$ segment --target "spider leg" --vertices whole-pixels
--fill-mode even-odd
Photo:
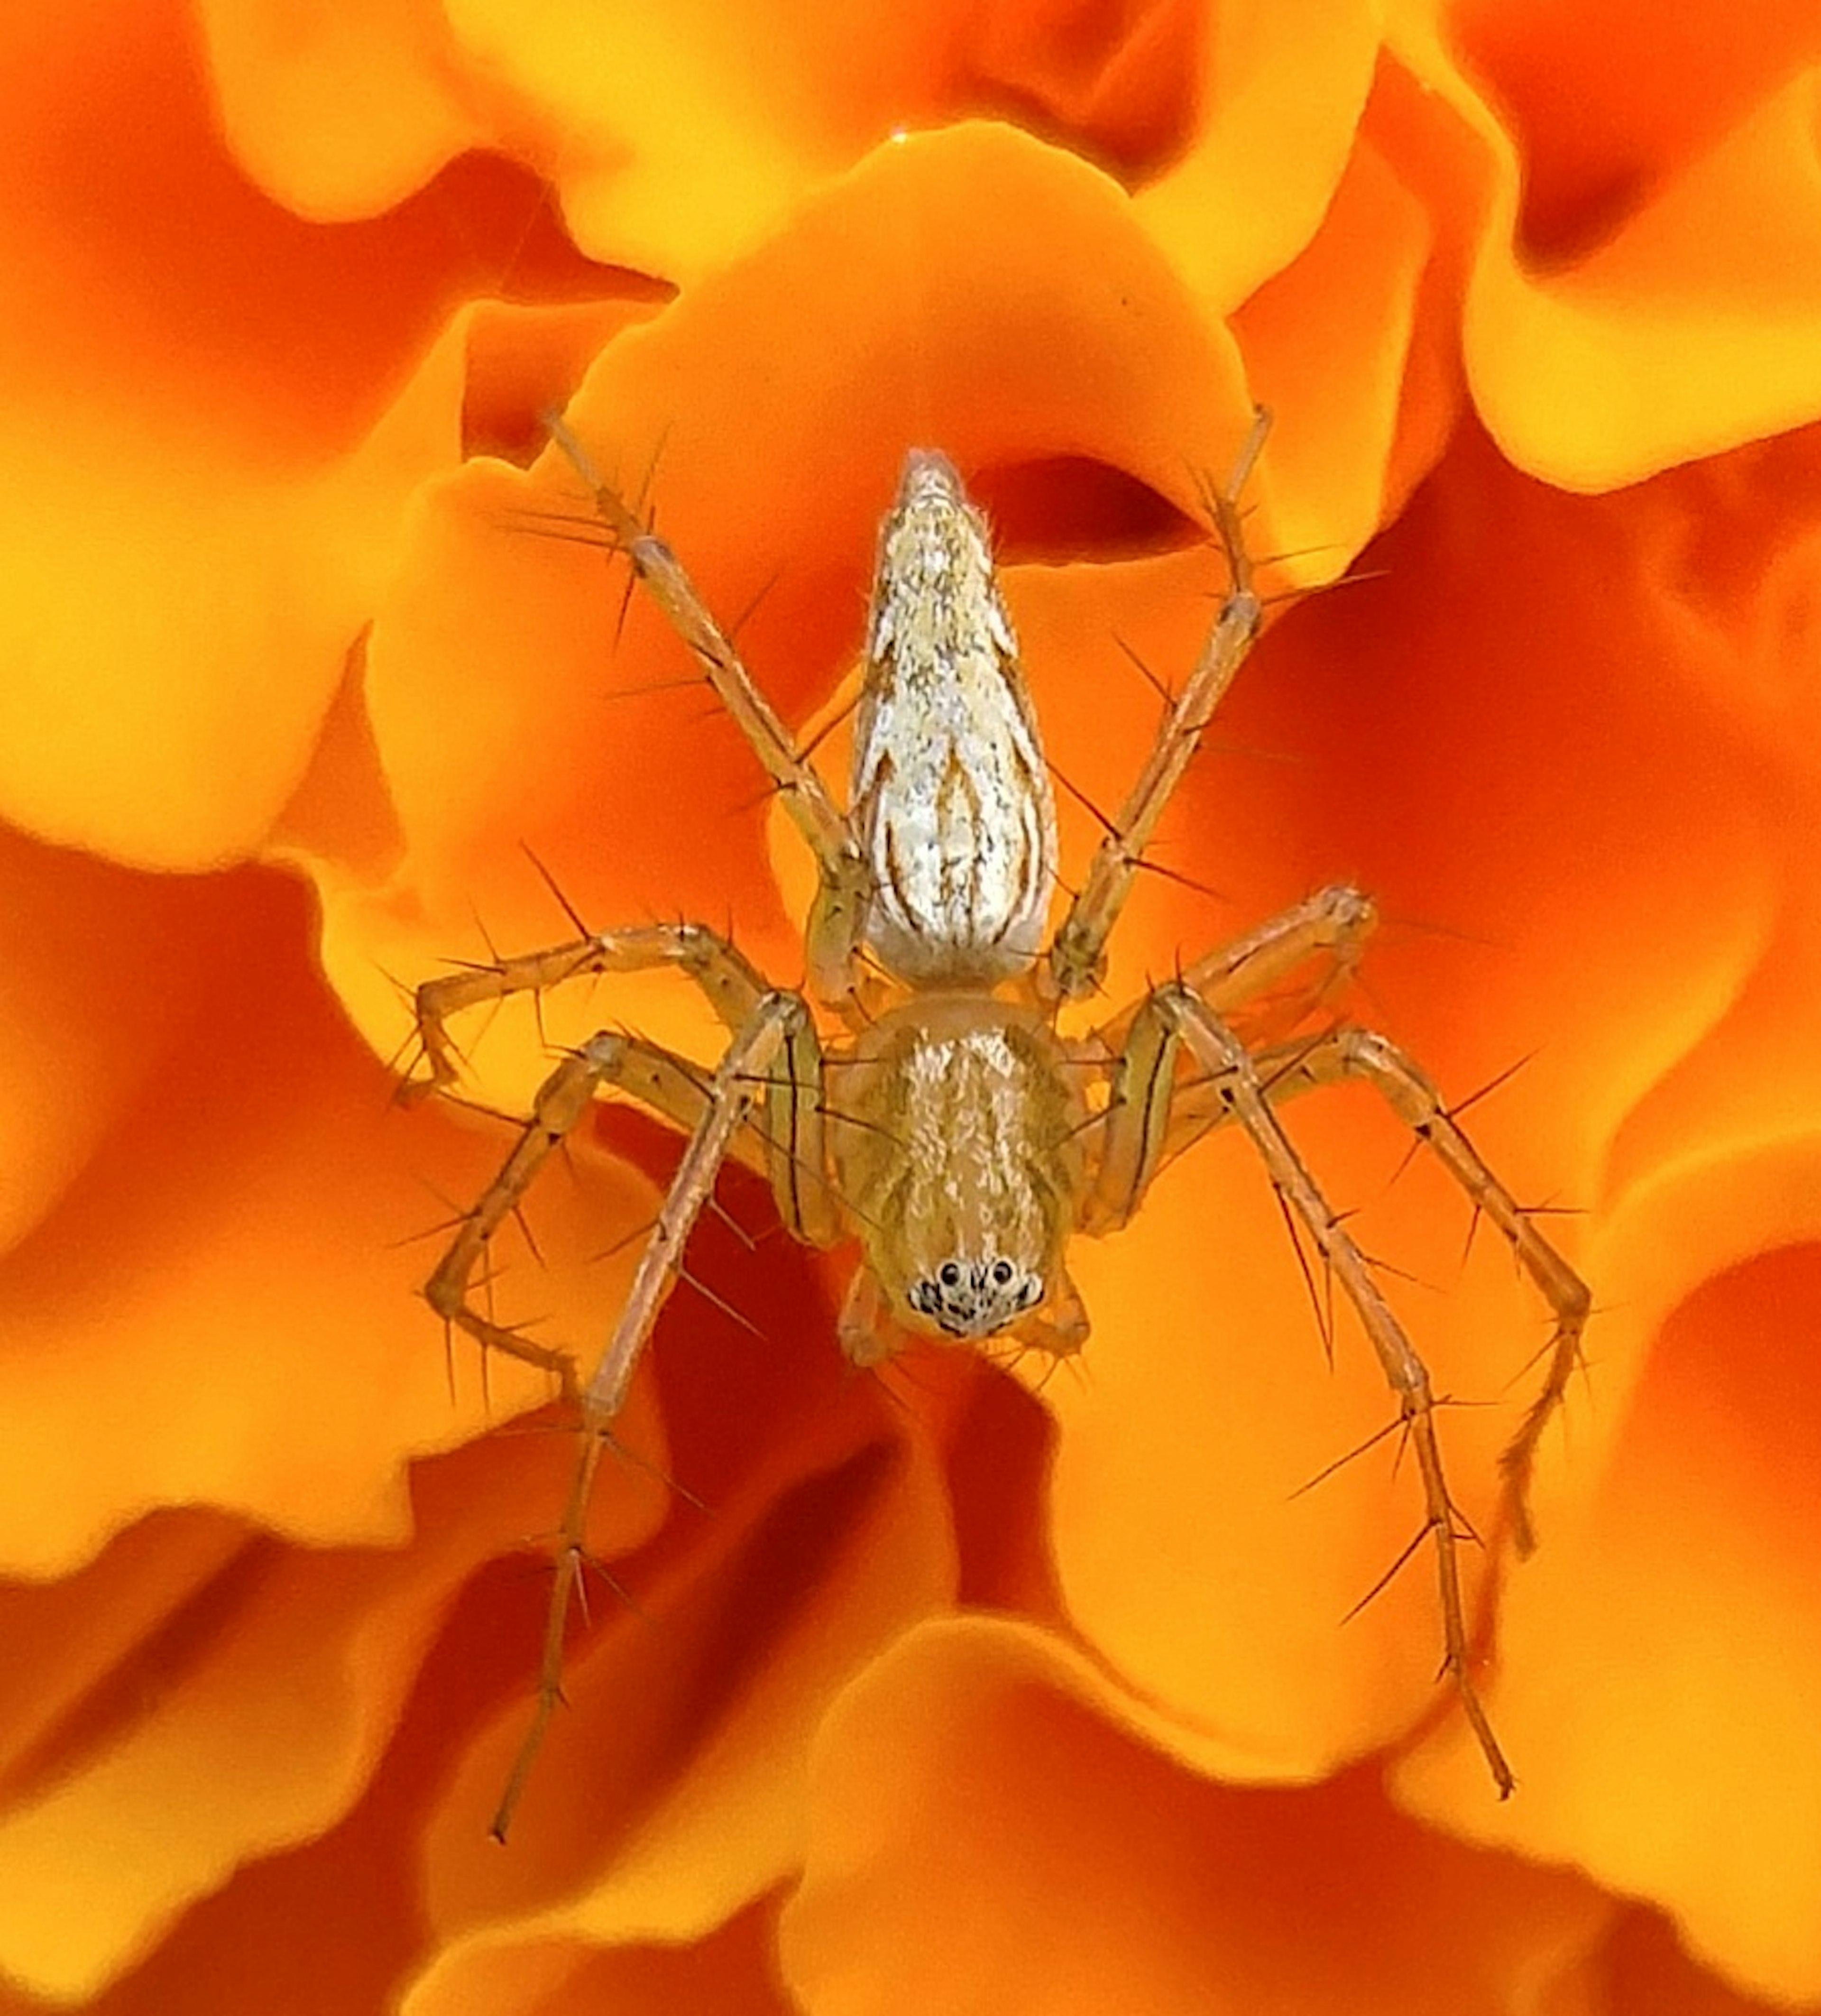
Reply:
[[[532,1720],[516,1755],[492,1824],[495,1837],[504,1840],[561,1693],[561,1672],[569,1610],[586,1561],[586,1521],[596,1476],[632,1377],[663,1304],[679,1276],[685,1245],[738,1136],[801,1061],[820,1062],[807,1006],[795,994],[767,992],[753,1004],[701,1096],[693,1131],[640,1258],[607,1347],[579,1393],[581,1450],[562,1521]],[[628,1039],[606,1033],[592,1039],[553,1076],[551,1085],[579,1093],[582,1105],[597,1085],[615,1081]],[[567,1106],[546,1117],[574,1124]]]
[[[1347,1027],[1305,1043],[1280,1045],[1257,1055],[1256,1068],[1274,1102],[1322,1085],[1359,1078],[1376,1089],[1416,1137],[1430,1149],[1473,1204],[1508,1240],[1519,1263],[1547,1302],[1554,1319],[1542,1384],[1499,1460],[1515,1546],[1521,1555],[1531,1552],[1535,1541],[1527,1497],[1538,1439],[1561,1402],[1576,1366],[1591,1301],[1589,1290],[1481,1157],[1420,1069],[1401,1049],[1374,1031]]]
[[[1117,1153],[1147,1181],[1165,1136],[1178,1049],[1185,1048],[1205,1071],[1223,1116],[1243,1128],[1251,1139],[1285,1205],[1306,1228],[1332,1275],[1352,1302],[1395,1397],[1423,1487],[1426,1530],[1433,1542],[1443,1624],[1444,1665],[1502,1797],[1510,1793],[1515,1783],[1474,1684],[1458,1550],[1467,1533],[1448,1489],[1435,1424],[1436,1403],[1426,1367],[1377,1285],[1363,1255],[1325,1197],[1278,1119],[1260,1064],[1205,1001],[1179,981],[1157,988],[1135,1013],[1121,1067],[1133,1095],[1110,1114],[1106,1153]]]
[[[647,527],[600,473],[582,444],[563,422],[552,416],[546,422],[552,440],[589,488],[612,549],[625,553],[635,578],[693,655],[714,692],[754,751],[817,862],[820,887],[807,933],[808,965],[816,992],[833,1000],[853,991],[853,963],[862,931],[871,880],[848,821],[750,674],[672,549]]]
[[[694,982],[725,1026],[737,1030],[768,986],[763,977],[725,937],[701,924],[683,923],[646,926],[586,935],[560,945],[503,959],[479,963],[424,981],[416,991],[414,1003],[418,1039],[430,1075],[417,1083],[421,1091],[446,1087],[459,1077],[455,1049],[446,1026],[450,1017],[464,1010],[525,992],[541,993],[580,977],[675,967]]]
[[[1146,995],[1093,1031],[1088,1045],[1114,1060],[1110,1105],[1129,1111],[1127,1125],[1110,1129],[1080,1215],[1082,1229],[1097,1234],[1128,1222],[1157,1171],[1228,1114],[1212,1086],[1174,1085],[1155,1072],[1147,1048],[1131,1046],[1132,1030],[1152,998]],[[1254,999],[1310,959],[1325,956],[1333,969],[1321,984],[1323,994],[1351,972],[1377,919],[1369,898],[1348,884],[1326,887],[1196,961],[1180,975],[1180,982],[1216,1014],[1225,1014]]]
[[[1195,753],[1204,730],[1258,636],[1263,614],[1244,540],[1238,499],[1263,447],[1270,416],[1260,408],[1227,484],[1207,495],[1229,573],[1230,587],[1192,671],[1171,709],[1142,771],[1089,864],[1089,872],[1050,946],[1045,988],[1065,1001],[1088,996],[1099,985],[1105,967],[1105,948],[1161,815]]]
[[[707,1076],[674,1053],[642,1038],[605,1033],[563,1060],[541,1088],[511,1152],[477,1204],[462,1217],[454,1238],[424,1288],[424,1296],[445,1323],[461,1329],[481,1345],[544,1370],[557,1378],[564,1399],[578,1395],[574,1362],[569,1354],[538,1346],[516,1331],[495,1323],[470,1303],[468,1294],[473,1276],[498,1226],[517,1209],[546,1161],[578,1124],[602,1089],[617,1089],[689,1132],[699,1125],[710,1095]],[[761,1175],[770,1172],[772,1158],[767,1146],[741,1139],[732,1143],[733,1155]]]

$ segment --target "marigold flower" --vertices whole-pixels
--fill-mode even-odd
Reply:
[[[1821,2000],[1813,1433],[1821,1294],[1816,758],[1805,676],[1821,556],[1811,9],[1762,9],[1749,35],[1659,20],[1501,5],[621,11],[569,0],[309,9],[289,0],[101,1],[0,27],[16,200],[0,213],[10,515],[0,581],[0,1969],[12,2009],[1603,2009],[1702,2014]],[[590,922],[730,921],[781,982],[801,973],[802,869],[660,618],[550,513],[582,510],[541,416],[559,406],[630,489],[640,488],[794,725],[826,719],[851,665],[870,556],[897,462],[939,444],[970,473],[997,526],[1027,665],[1058,769],[1089,801],[1116,798],[1221,589],[1199,487],[1229,465],[1255,398],[1276,413],[1252,522],[1285,602],[1174,806],[1152,877],[1114,940],[1109,993],[1128,997],[1187,952],[1345,877],[1387,919],[1355,1003],[1452,1094],[1488,1086],[1470,1123],[1523,1197],[1572,1208],[1560,1229],[1601,1305],[1538,1485],[1543,1547],[1474,1570],[1489,1702],[1519,1794],[1499,1803],[1436,1665],[1427,1570],[1402,1575],[1338,1630],[1410,1538],[1418,1503],[1388,1441],[1299,1496],[1391,1404],[1344,1316],[1324,1369],[1320,1323],[1256,1159],[1216,1139],[1167,1173],[1132,1227],[1072,1254],[1096,1330],[1078,1380],[935,1355],[844,1378],[832,1340],[842,1266],[762,1234],[768,1201],[736,1172],[622,1423],[591,1544],[618,1592],[592,1594],[509,1849],[485,1838],[527,1711],[546,1582],[523,1540],[554,1519],[573,1459],[526,1366],[445,1360],[416,1290],[504,1132],[451,1101],[397,1110],[398,985],[569,930],[527,848]],[[1446,1449],[1465,1512],[1492,1534],[1497,1454],[1542,1341],[1535,1304],[1470,1214],[1369,1101],[1349,1095],[1293,1114],[1311,1161],[1380,1256],[1449,1409]],[[608,1108],[527,1203],[536,1261],[504,1255],[498,1302],[585,1354],[603,1337],[673,1162],[663,1130]],[[552,1044],[609,1020],[711,1055],[704,1018],[667,986],[571,991],[473,1037],[466,1089],[519,1110]],[[1065,852],[1078,862],[1092,814],[1065,806]]]

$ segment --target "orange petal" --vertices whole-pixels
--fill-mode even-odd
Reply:
[[[1370,8],[1302,0],[1294,6],[1241,5],[1218,10],[1207,33],[1199,129],[1181,161],[1141,191],[1135,207],[1141,222],[1169,254],[1188,285],[1218,314],[1230,313],[1269,278],[1290,265],[1317,230],[1347,166],[1377,53],[1378,23]]]
[[[1810,1705],[1821,1681],[1813,1449],[1821,1408],[1808,1341],[1821,1276],[1821,1085],[1808,1028],[1821,969],[1821,934],[1805,885],[1733,1010],[1638,1114],[1622,1164],[1632,1179],[1599,1246],[1597,1277],[1610,1308],[1596,1332],[1590,1428],[1560,1460],[1543,1551],[1514,1579],[1506,1611],[1498,1712],[1524,1763],[1523,1796],[1494,1818],[1443,1787],[1433,1767],[1413,1768],[1410,1784],[1422,1804],[1462,1828],[1546,1856],[1571,1854],[1601,1880],[1669,1910],[1694,1952],[1751,1993],[1805,2002],[1821,1996],[1821,1885],[1810,1855],[1821,1755]]]
[[[1788,2005],[1747,1998],[1701,1969],[1679,1945],[1668,1924],[1655,1913],[1638,1909],[1623,1913],[1590,1962],[1588,1971],[1615,2016],[1770,2016]]]
[[[423,1236],[442,1214],[437,1195],[477,1196],[502,1153],[499,1143],[430,1112],[406,1116],[388,1107],[390,1082],[330,1008],[303,956],[301,905],[276,879],[250,873],[188,907],[191,942],[160,947],[176,998],[193,1004],[155,1056],[140,1061],[142,1084],[108,1111],[81,1176],[1,1269],[11,1339],[0,1369],[5,1462],[0,1463],[0,1547],[7,1572],[34,1577],[67,1572],[143,1509],[172,1502],[217,1504],[316,1544],[396,1541],[406,1528],[404,1458],[471,1437],[490,1419],[545,1398],[548,1382],[523,1367],[495,1366],[491,1405],[466,1363],[455,1405],[437,1323],[412,1294],[435,1257]],[[621,1166],[591,1168],[583,1185],[555,1185],[534,1209],[553,1265],[538,1293],[556,1330],[585,1338],[620,1291],[630,1259],[606,1269],[585,1259],[645,1216],[650,1191]]]
[[[1117,2008],[1425,2011],[1520,2011],[1568,1969],[1607,1908],[1581,1879],[1463,1849],[1395,1816],[1363,1778],[1309,1794],[1233,1791],[1200,1782],[1155,1752],[1153,1719],[1128,1710],[1085,1661],[1036,1630],[1006,1621],[968,1617],[914,1631],[851,1687],[830,1715],[815,1754],[808,1867],[782,1920],[781,1950],[786,1979],[813,2016],[861,2016],[910,2007],[1017,2007],[1040,2016]]]
[[[405,499],[459,452],[466,332],[439,334],[459,304],[515,268],[521,295],[556,293],[596,272],[536,232],[537,189],[517,172],[483,167],[372,228],[339,232],[307,224],[260,199],[225,153],[178,9],[87,6],[8,19],[0,52],[16,188],[0,222],[0,270],[11,308],[0,335],[9,480],[0,510],[0,642],[9,671],[0,697],[0,813],[41,835],[164,869],[214,866],[251,850],[301,776],[347,658],[394,559]],[[475,234],[451,242],[449,204]]]
[[[290,0],[203,0],[198,9],[226,139],[244,167],[275,201],[302,216],[323,221],[369,217],[404,200],[468,146],[483,144],[488,131],[469,93],[455,85],[453,41],[441,11],[419,0],[387,0],[355,9],[325,9]]]
[[[0,1967],[34,1993],[60,2001],[90,1996],[141,1957],[183,1910],[225,1885],[243,1864],[322,1834],[354,1804],[392,1737],[400,1708],[438,1620],[473,1562],[522,1521],[527,1485],[554,1496],[567,1450],[548,1444],[541,1462],[498,1443],[419,1474],[419,1534],[409,1547],[378,1551],[297,1550],[194,1511],[160,1516],[125,1535],[88,1571],[48,1591],[6,1590],[7,1641],[21,1654],[9,1690],[6,1816],[0,1823]],[[662,1488],[648,1476],[625,1478],[598,1538],[618,1551],[650,1530],[665,1503]]]
[[[552,1980],[586,1973],[588,1949],[704,1939],[790,1875],[802,1856],[804,1784],[808,1744],[832,1694],[905,1628],[948,1600],[954,1563],[945,1507],[926,1458],[895,1443],[869,1395],[865,1406],[821,1410],[790,1441],[776,1441],[741,1491],[715,1505],[713,1527],[646,1564],[637,1586],[638,1615],[621,1608],[567,1661],[564,1694],[573,1711],[553,1730],[506,1858],[485,1835],[484,1824],[525,1723],[518,1706],[469,1752],[429,1834],[428,1896],[440,1951],[403,2004],[415,2016],[447,2010],[541,2008]]]
[[[1452,0],[1438,13],[1462,67],[1479,80],[1525,156],[1523,241],[1541,263],[1559,264],[1649,203],[1656,185],[1704,150],[1787,77],[1821,58],[1821,31],[1806,0],[1761,0],[1753,10],[1751,34],[1729,34],[1703,9],[1668,10],[1637,0]]]
[[[1758,90],[1742,103],[1729,91],[1733,117],[1711,133],[1684,131],[1677,147],[1654,135],[1649,181],[1584,253],[1567,257],[1525,247],[1517,239],[1522,154],[1479,87],[1427,23],[1410,15],[1399,24],[1398,52],[1426,87],[1454,109],[1490,164],[1492,183],[1463,321],[1467,369],[1481,413],[1505,452],[1522,467],[1575,490],[1613,488],[1669,466],[1808,421],[1821,410],[1821,374],[1813,333],[1821,312],[1821,181],[1812,137],[1814,73],[1757,77]],[[1700,56],[1682,65],[1698,69],[1704,99],[1711,59],[1704,39]],[[1814,60],[1812,29],[1783,27]],[[1602,123],[1584,103],[1574,116],[1584,131]],[[1577,65],[1597,71],[1600,59],[1589,46]],[[1569,203],[1565,185],[1549,198],[1558,211]],[[1628,74],[1635,67],[1629,52],[1611,68]],[[1643,100],[1666,96],[1660,84],[1645,87]]]
[[[682,7],[622,15],[606,36],[594,10],[570,1],[527,13],[492,0],[466,0],[450,15],[463,60],[502,110],[534,117],[545,157],[556,160],[566,222],[577,242],[599,257],[689,283],[761,242],[784,222],[806,188],[925,111],[938,95],[952,22],[922,11],[865,18],[776,9]]]

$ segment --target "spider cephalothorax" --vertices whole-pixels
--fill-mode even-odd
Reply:
[[[1447,1668],[1501,1792],[1513,1782],[1474,1687],[1456,1553],[1460,1538],[1443,1474],[1429,1377],[1353,1241],[1277,1118],[1287,1100],[1351,1078],[1373,1086],[1504,1236],[1555,1315],[1546,1374],[1503,1460],[1508,1507],[1520,1548],[1530,1544],[1525,1490],[1538,1440],[1572,1372],[1589,1301],[1584,1286],[1477,1154],[1415,1065],[1383,1036],[1343,1024],[1249,1050],[1227,1018],[1312,958],[1351,963],[1374,923],[1369,899],[1344,885],[1326,889],[1219,948],[1074,1041],[1057,1033],[1057,1006],[1088,999],[1100,983],[1107,944],[1157,820],[1261,621],[1236,503],[1265,433],[1259,416],[1227,485],[1206,495],[1231,586],[1147,760],[1053,934],[1045,937],[1056,877],[1055,819],[1048,772],[983,519],[945,456],[913,449],[880,535],[846,812],[798,750],[670,549],[637,520],[563,427],[554,438],[588,485],[610,541],[669,618],[775,783],[818,865],[819,892],[804,932],[808,995],[773,987],[721,933],[687,923],[606,931],[427,982],[416,993],[417,1025],[433,1084],[456,1075],[445,1019],[463,1007],[588,974],[675,967],[700,987],[730,1034],[712,1076],[641,1037],[603,1031],[559,1063],[499,1175],[462,1224],[425,1291],[437,1311],[483,1344],[549,1370],[580,1409],[582,1453],[565,1515],[536,1715],[494,1823],[503,1837],[560,1690],[563,1625],[581,1569],[588,1498],[602,1450],[721,1164],[731,1157],[767,1172],[786,1228],[808,1244],[860,1247],[839,1341],[856,1364],[876,1363],[912,1334],[1063,1355],[1081,1348],[1088,1319],[1065,1265],[1068,1240],[1125,1224],[1162,1166],[1217,1127],[1242,1129],[1333,1280],[1354,1304],[1394,1393],[1421,1478],[1440,1586]],[[492,1322],[470,1294],[484,1248],[552,1150],[604,1090],[636,1099],[675,1124],[688,1140],[605,1354],[582,1377],[571,1359]]]

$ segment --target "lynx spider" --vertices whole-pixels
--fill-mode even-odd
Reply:
[[[723,934],[690,922],[604,931],[427,981],[416,991],[416,1027],[432,1086],[457,1076],[447,1020],[459,1011],[589,975],[675,967],[699,987],[730,1036],[711,1075],[639,1036],[603,1031],[561,1058],[496,1178],[462,1223],[423,1292],[448,1326],[552,1374],[579,1414],[581,1449],[562,1521],[534,1712],[492,1823],[503,1841],[558,1701],[567,1615],[585,1563],[585,1516],[602,1454],[693,1226],[728,1157],[768,1175],[786,1228],[818,1248],[857,1239],[862,1255],[838,1326],[840,1348],[855,1365],[876,1365],[913,1334],[980,1345],[996,1337],[1060,1358],[1081,1348],[1089,1320],[1063,1263],[1071,1233],[1105,1233],[1129,1220],[1161,1167],[1218,1126],[1248,1135],[1280,1197],[1355,1309],[1391,1388],[1420,1478],[1439,1586],[1447,1673],[1502,1797],[1515,1784],[1474,1685],[1459,1558],[1464,1530],[1443,1476],[1431,1380],[1356,1244],[1279,1124],[1277,1108],[1302,1093],[1355,1078],[1369,1083],[1507,1240],[1554,1316],[1542,1384],[1502,1458],[1504,1512],[1520,1553],[1534,1544],[1526,1493],[1537,1445],[1577,1363],[1588,1291],[1475,1150],[1415,1064],[1383,1035],[1348,1024],[1250,1050],[1227,1019],[1312,958],[1351,967],[1376,921],[1370,900],[1351,886],[1328,887],[1193,963],[1077,1041],[1058,1033],[1056,1009],[1098,991],[1108,941],[1160,817],[1262,623],[1238,503],[1269,425],[1261,409],[1226,486],[1206,495],[1230,588],[1145,763],[1053,938],[1043,934],[1057,873],[1052,787],[982,517],[943,455],[913,450],[879,538],[848,812],[839,809],[668,547],[636,517],[560,421],[551,434],[590,489],[605,538],[675,628],[763,765],[818,865],[819,886],[806,930],[807,992],[773,987]],[[547,1158],[608,1089],[649,1107],[688,1138],[606,1350],[584,1381],[572,1359],[498,1324],[473,1300],[477,1266]],[[812,999],[843,1033],[822,1034]]]

